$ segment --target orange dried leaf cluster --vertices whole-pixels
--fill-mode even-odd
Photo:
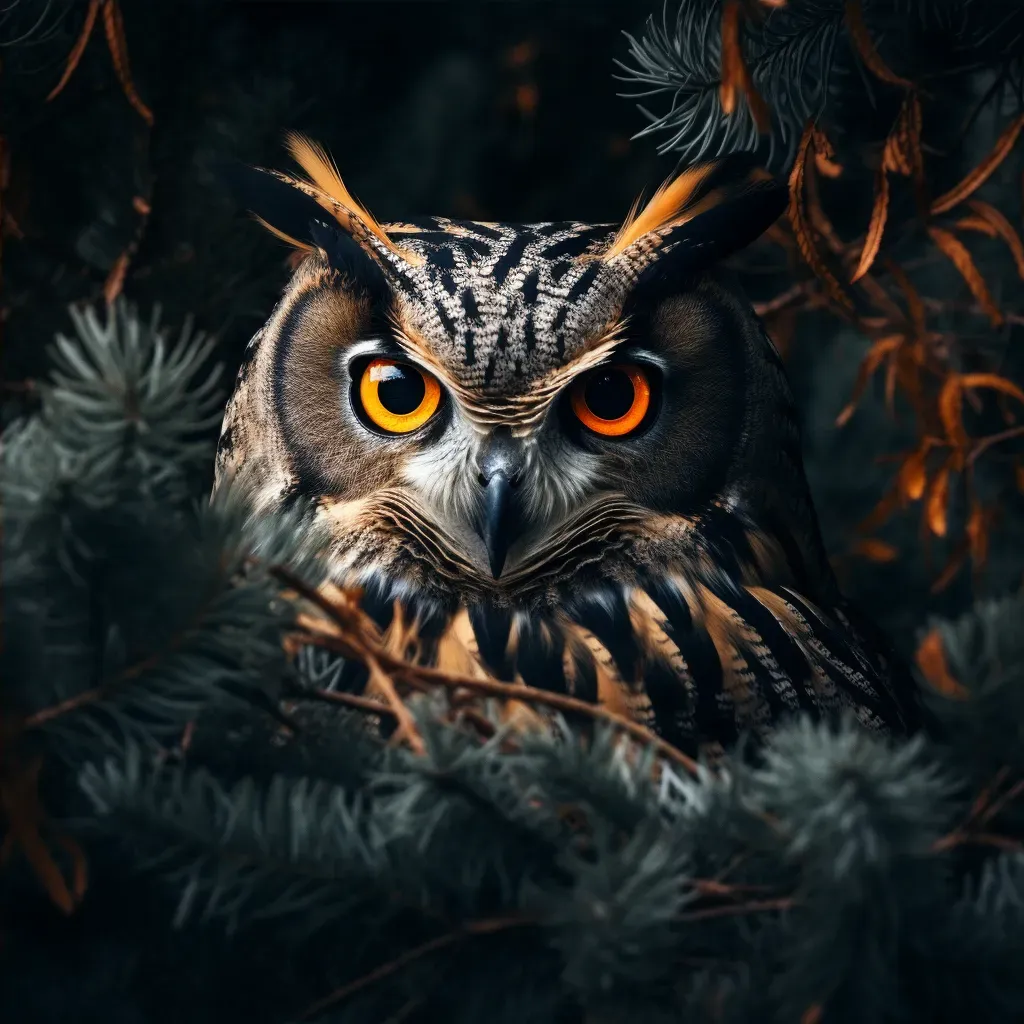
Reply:
[[[861,0],[847,0],[844,7],[846,29],[865,66],[881,81],[905,91],[903,99],[876,166],[870,217],[863,237],[847,242],[838,236],[823,206],[818,177],[837,178],[843,171],[823,130],[811,121],[804,129],[790,175],[789,233],[778,224],[771,239],[802,259],[811,274],[775,299],[759,304],[763,314],[784,320],[790,334],[799,311],[823,306],[859,327],[870,340],[848,402],[836,418],[838,427],[849,422],[875,374],[883,372],[886,408],[895,416],[897,394],[909,405],[920,439],[911,451],[903,452],[891,487],[861,525],[851,553],[876,562],[890,561],[899,554],[883,541],[867,536],[907,506],[921,501],[924,535],[948,540],[953,549],[934,586],[945,587],[969,558],[976,569],[987,559],[991,527],[998,517],[998,501],[983,506],[974,486],[973,463],[992,446],[1024,435],[1024,426],[977,438],[970,435],[964,420],[964,401],[980,412],[984,403],[978,392],[997,392],[1004,416],[1013,417],[1005,402],[1024,404],[1024,393],[1014,382],[996,373],[967,373],[958,365],[956,339],[929,326],[929,310],[951,308],[948,298],[922,298],[905,270],[885,250],[899,178],[910,180],[918,222],[900,225],[895,239],[917,230],[957,271],[974,299],[966,314],[984,316],[993,328],[1008,320],[960,234],[980,234],[1003,242],[1017,274],[1024,281],[1024,242],[1007,215],[974,194],[1008,156],[1024,128],[1024,114],[1010,121],[986,157],[951,190],[929,202],[922,134],[922,95],[917,84],[893,72],[881,57],[866,26]],[[1015,485],[1024,491],[1024,457],[1018,456],[1010,469]],[[935,217],[951,211],[956,219],[936,224]],[[954,509],[960,534],[952,537]]]
[[[863,277],[871,267],[880,250],[888,213],[889,201],[888,179],[884,168],[880,168],[876,176],[875,197],[869,226],[863,249],[856,269],[851,279],[851,283],[855,283]]]

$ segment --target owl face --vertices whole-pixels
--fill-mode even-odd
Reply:
[[[649,517],[695,510],[718,490],[742,428],[746,354],[743,324],[726,296],[707,284],[640,308],[607,289],[580,297],[575,326],[552,330],[552,321],[568,321],[566,295],[573,282],[551,292],[553,265],[542,256],[546,248],[582,242],[592,229],[563,225],[555,236],[537,234],[540,228],[488,228],[503,235],[487,256],[468,262],[461,274],[436,269],[452,253],[451,241],[424,242],[410,232],[404,241],[425,255],[417,298],[400,298],[384,311],[351,280],[316,253],[301,270],[269,331],[273,339],[276,408],[291,492],[312,496],[338,538],[337,571],[359,577],[368,529],[379,538],[369,569],[416,580],[520,596],[554,571],[561,575],[578,564],[582,544],[592,548],[600,523],[621,528]],[[534,244],[501,287],[492,272],[496,260],[525,238]],[[528,302],[520,281],[531,274],[538,279],[535,300]],[[469,225],[458,225],[460,248],[471,237]]]
[[[311,175],[311,183],[268,173],[278,200],[259,197],[271,227],[308,251],[271,319],[250,345],[222,434],[218,478],[236,478],[259,508],[301,503],[331,530],[336,578],[364,586],[382,576],[397,593],[404,587],[448,601],[470,597],[519,605],[556,600],[588,577],[629,575],[639,565],[693,543],[689,527],[702,512],[741,487],[748,506],[759,493],[757,455],[792,424],[775,352],[744,301],[708,269],[709,260],[756,235],[778,213],[785,192],[748,165],[699,168],[659,191],[646,209],[620,227],[571,222],[512,225],[430,219],[381,227],[353,201],[320,151],[298,139],[292,149]]]

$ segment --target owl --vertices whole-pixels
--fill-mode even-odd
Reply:
[[[303,174],[250,168],[235,178],[249,211],[298,252],[293,275],[270,318],[249,344],[222,424],[215,488],[238,487],[258,515],[289,508],[327,531],[332,580],[361,590],[364,608],[409,657],[514,684],[526,683],[602,704],[649,727],[685,752],[714,760],[743,734],[758,738],[789,714],[831,716],[850,711],[869,729],[901,735],[919,727],[915,688],[875,629],[841,595],[826,558],[802,464],[798,423],[781,359],[753,310],[718,263],[765,231],[787,206],[787,189],[742,153],[686,169],[616,225],[559,221],[524,225],[430,218],[382,225],[352,196],[322,147],[294,134],[287,144]],[[358,665],[346,685],[360,686]]]

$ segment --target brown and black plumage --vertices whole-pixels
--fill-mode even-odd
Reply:
[[[755,239],[785,208],[786,189],[740,156],[686,170],[619,226],[567,222],[514,225],[432,219],[380,225],[351,195],[321,149],[295,136],[289,144],[306,177],[254,170],[238,179],[249,206],[271,229],[307,253],[266,325],[251,341],[224,422],[218,455],[217,488],[232,480],[261,513],[296,505],[330,530],[333,579],[363,589],[365,607],[392,636],[414,636],[411,656],[606,703],[649,725],[685,751],[713,756],[744,732],[759,735],[783,717],[803,710],[826,716],[850,708],[868,728],[902,733],[917,727],[913,690],[873,629],[843,601],[826,560],[802,466],[798,425],[780,358],[747,302],[715,267],[716,261]]]

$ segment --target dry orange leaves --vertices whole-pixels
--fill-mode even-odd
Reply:
[[[941,635],[937,629],[932,629],[921,641],[916,651],[915,660],[919,669],[926,680],[937,692],[955,700],[963,700],[969,698],[969,691],[955,679],[949,669]]]
[[[877,78],[890,84],[910,88],[912,83],[891,71],[878,52],[866,25],[861,0],[846,0],[844,11],[845,21],[850,38],[864,63]]]
[[[0,851],[0,865],[7,863],[19,850],[55,905],[69,915],[82,900],[87,884],[87,872],[84,854],[76,842],[68,836],[58,833],[51,840],[63,848],[71,861],[71,878],[69,883],[53,855],[51,847],[44,836],[47,824],[37,788],[42,761],[37,759],[28,764],[15,763],[7,749],[3,769],[0,773],[0,810],[6,823],[6,833]]]
[[[148,125],[153,125],[153,113],[137,94],[131,74],[121,11],[117,0],[89,0],[84,25],[67,59],[62,77],[47,97],[50,101],[62,91],[80,62],[95,26],[98,15],[102,10],[106,40],[115,71],[128,101]]]
[[[910,179],[917,212],[917,229],[958,272],[975,300],[968,315],[982,314],[996,328],[1007,320],[961,234],[978,233],[1003,242],[1017,274],[1024,280],[1024,241],[1007,216],[992,204],[973,196],[1008,156],[1024,128],[1024,114],[1006,125],[988,155],[957,184],[932,202],[927,199],[922,99],[918,85],[894,72],[881,57],[866,25],[861,0],[847,0],[844,9],[846,30],[863,63],[878,80],[905,91],[900,110],[883,145],[876,168],[870,217],[864,237],[848,242],[839,237],[823,207],[817,176],[836,178],[844,173],[823,130],[812,121],[805,126],[789,178],[789,234],[777,230],[775,240],[799,253],[812,275],[783,293],[791,298],[777,308],[793,317],[798,310],[822,306],[856,324],[872,341],[860,365],[850,399],[837,418],[838,427],[849,422],[874,375],[884,369],[886,406],[895,415],[897,394],[907,401],[918,428],[919,444],[901,456],[893,484],[860,528],[862,535],[852,546],[852,552],[875,562],[891,561],[899,553],[880,540],[865,536],[907,505],[922,501],[925,534],[946,539],[950,533],[954,493],[961,499],[963,530],[935,586],[945,586],[969,557],[977,568],[986,558],[995,509],[983,506],[974,491],[972,468],[978,457],[995,444],[1024,436],[1024,426],[981,437],[970,437],[964,422],[964,401],[981,408],[976,392],[996,392],[1004,403],[1003,412],[1014,422],[1004,402],[1024,404],[1024,392],[1016,383],[993,372],[960,372],[955,339],[929,328],[928,309],[945,307],[945,301],[921,297],[905,269],[886,253],[887,228],[892,209],[893,177]],[[1014,484],[1024,491],[1024,464],[1012,465]],[[935,218],[952,211],[956,220],[935,224]],[[908,225],[901,223],[899,234],[906,238]],[[776,310],[771,300],[763,308]],[[881,277],[871,274],[880,265]]]
[[[743,22],[750,10],[741,0],[725,0],[722,13],[721,36],[720,100],[724,114],[730,115],[735,111],[738,96],[743,94],[759,132],[766,133],[770,127],[770,110],[757,89],[742,51],[741,39]]]

